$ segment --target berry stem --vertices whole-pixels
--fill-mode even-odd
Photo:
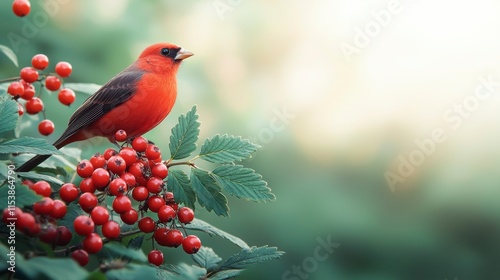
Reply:
[[[172,166],[185,165],[186,165],[196,168],[196,166],[193,162],[189,161],[185,162],[166,162],[167,169],[168,168]]]
[[[1,79],[0,82],[1,83],[11,82],[20,80],[22,78],[18,77],[13,77],[11,78]]]

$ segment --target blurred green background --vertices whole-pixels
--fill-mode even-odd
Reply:
[[[229,133],[251,139],[263,147],[247,165],[262,174],[277,197],[277,202],[254,204],[229,197],[232,218],[218,218],[213,213],[197,212],[198,216],[254,245],[274,245],[287,252],[283,259],[248,269],[240,279],[500,279],[500,171],[500,125],[499,95],[495,92],[480,100],[473,96],[479,86],[485,92],[480,79],[500,80],[499,59],[500,3],[492,0],[466,1],[378,1],[319,0],[315,1],[213,0],[206,1],[46,0],[32,2],[32,15],[21,19],[12,14],[9,1],[0,2],[0,43],[14,49],[22,66],[28,65],[33,54],[45,53],[53,63],[64,59],[73,65],[73,75],[66,81],[102,84],[133,61],[144,47],[159,41],[173,42],[196,54],[184,62],[178,75],[179,95],[173,111],[164,122],[147,136],[166,151],[171,128],[179,115],[197,104],[201,122],[201,139],[217,133]],[[54,120],[57,128],[50,141],[62,133],[69,117],[76,107],[64,108],[54,95],[45,98],[48,117]],[[447,138],[424,157],[415,143],[431,137],[435,129],[441,129]],[[203,236],[203,242],[224,257],[238,251],[236,247],[215,237]],[[324,260],[314,260],[315,250],[321,243],[318,238],[341,244]],[[4,56],[0,56],[0,77],[14,77],[19,72]],[[414,160],[412,173],[405,177],[398,173],[402,162]],[[392,188],[386,179],[387,171],[402,177]],[[174,250],[167,261],[187,260]],[[23,122],[37,122],[39,117],[23,116]],[[22,130],[24,135],[38,135],[35,131]],[[87,97],[78,94],[77,104]],[[90,154],[103,149],[96,147]]]

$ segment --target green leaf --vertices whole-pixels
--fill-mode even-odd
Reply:
[[[200,123],[198,120],[198,116],[196,113],[196,105],[185,115],[181,115],[178,119],[178,123],[172,129],[172,133],[170,139],[169,147],[171,155],[171,159],[182,159],[188,157],[196,148],[196,141],[198,140]]]
[[[158,279],[155,268],[142,264],[137,264],[131,263],[121,269],[110,270],[106,272],[106,276],[108,280],[132,280],[145,279],[143,280],[150,279]]]
[[[240,252],[235,254],[232,256],[217,269],[219,270],[236,269],[240,269],[244,268],[249,265],[259,263],[265,262],[281,258],[284,252],[278,251],[276,247],[267,247],[269,246],[257,247],[254,246],[250,248],[243,248]]]
[[[222,230],[217,228],[206,222],[202,220],[196,218],[189,224],[187,224],[183,226],[187,229],[201,231],[206,233],[210,235],[213,235],[218,236],[225,239],[242,248],[249,248],[248,244],[241,239]]]
[[[202,246],[198,252],[197,253],[192,255],[193,260],[201,267],[208,269],[206,270],[211,270],[218,266],[217,265],[222,259],[214,252],[212,248]]]
[[[251,157],[251,154],[256,151],[259,146],[250,142],[250,141],[241,139],[241,137],[230,136],[226,134],[224,135],[217,135],[210,139],[207,139],[202,146],[199,157],[207,161],[215,163],[228,163],[236,161],[240,161],[247,158]]]
[[[64,184],[64,182],[54,177],[42,174],[40,174],[32,172],[18,172],[17,175],[22,178],[27,179],[29,179],[35,181],[42,181],[40,180],[46,181],[51,185],[54,191],[58,191],[60,187]]]
[[[67,280],[69,275],[71,275],[71,279],[85,279],[89,273],[81,267],[73,260],[70,258],[58,258],[38,257],[27,260],[18,259],[16,266],[19,270],[16,274],[16,278],[21,279],[36,279]]]
[[[94,93],[102,87],[103,86],[92,83],[65,83],[64,86],[78,92],[84,93],[90,95],[94,94]]]
[[[253,201],[258,202],[263,202],[272,201],[276,199],[275,195],[271,191],[266,182],[262,179],[262,175],[255,173],[254,169],[246,168],[240,165],[222,165],[213,170],[211,174],[222,188],[231,195]]]
[[[11,49],[6,46],[2,45],[0,45],[0,52],[4,53],[7,58],[11,60],[16,67],[20,67],[18,65],[18,60],[16,54]]]
[[[228,212],[229,210],[226,197],[220,192],[221,190],[214,179],[205,171],[198,169],[193,168],[191,174],[191,180],[194,191],[196,194],[199,204],[204,207],[209,211],[214,211],[217,215],[222,216],[229,216]]]
[[[45,139],[26,137],[21,137],[23,138],[14,139],[0,143],[0,154],[21,153],[30,153],[42,155],[46,155],[63,154],[57,150],[54,146],[50,145]]]
[[[88,214],[84,212],[81,208],[78,203],[72,202],[74,203],[70,203],[67,207],[67,212],[65,216],[57,222],[61,226],[65,226],[72,232],[74,232],[74,228],[73,223],[76,218],[81,215],[88,215]]]
[[[179,280],[196,280],[203,279],[206,275],[206,269],[195,266],[184,264],[186,263],[181,263],[178,265],[163,265],[158,268],[159,275],[158,275],[160,279]]]
[[[17,207],[21,208],[25,206],[31,206],[36,202],[42,199],[42,196],[40,196],[30,189],[25,185],[19,184],[19,185],[14,182],[14,185],[8,183],[0,188],[0,209],[5,209],[8,205],[8,201],[13,201],[8,197],[13,195],[15,196],[14,200]],[[11,188],[12,185],[16,188]]]
[[[173,192],[175,199],[178,203],[184,203],[184,205],[194,210],[194,204],[196,201],[196,197],[194,192],[191,186],[191,183],[188,177],[184,171],[177,169],[169,170],[169,174],[167,178],[167,184],[169,191]]]
[[[144,253],[141,249],[135,249],[126,247],[120,243],[114,242],[110,242],[105,245],[98,255],[101,256],[106,256],[110,259],[122,259],[135,261],[143,263],[147,263],[147,258]]]
[[[1,97],[0,100],[0,134],[8,131],[15,130],[19,115],[18,114],[18,107],[15,101],[9,98],[5,97]]]
[[[211,275],[208,279],[217,280],[221,280],[234,278],[242,273],[243,270],[241,269],[232,269],[228,270],[220,271]]]
[[[144,235],[140,235],[140,236],[135,237],[130,240],[127,246],[127,248],[135,249],[137,250],[141,249],[143,243],[144,237]]]
[[[0,183],[7,179],[8,177],[8,170],[9,172],[8,165],[4,162],[0,162]]]

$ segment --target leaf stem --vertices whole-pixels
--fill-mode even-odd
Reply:
[[[19,77],[11,77],[13,78],[8,78],[0,80],[0,83],[10,82],[17,81],[21,78]]]
[[[187,162],[174,162],[168,163],[166,164],[167,168],[172,167],[170,166],[186,165],[196,168],[196,166],[193,162],[189,161],[185,161]]]

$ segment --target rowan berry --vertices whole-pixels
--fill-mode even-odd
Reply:
[[[54,123],[50,120],[46,119],[44,120],[43,120],[39,123],[38,128],[39,133],[45,136],[47,136],[53,133],[55,129]]]
[[[49,60],[47,56],[43,54],[38,54],[34,56],[33,57],[31,63],[34,68],[40,70],[44,70],[49,64]]]
[[[27,0],[15,0],[13,3],[12,7],[14,14],[18,16],[19,17],[23,17],[29,14],[31,9],[31,6],[29,1]]]
[[[54,76],[47,76],[45,79],[45,87],[50,91],[54,91],[58,90],[61,86],[62,82],[61,81],[58,77]]]
[[[59,76],[64,78],[70,76],[70,75],[72,71],[72,66],[70,63],[62,61],[63,62],[58,62],[55,67],[55,71]]]
[[[61,89],[58,94],[58,100],[64,105],[70,106],[75,100],[76,99],[76,95],[74,91],[70,89],[67,88]]]
[[[184,251],[188,254],[194,254],[198,252],[201,247],[201,242],[199,238],[197,236],[193,235],[189,235],[183,240],[182,245]]]
[[[163,263],[164,259],[163,253],[161,251],[157,250],[153,250],[148,253],[148,262],[157,266],[159,266]]]

